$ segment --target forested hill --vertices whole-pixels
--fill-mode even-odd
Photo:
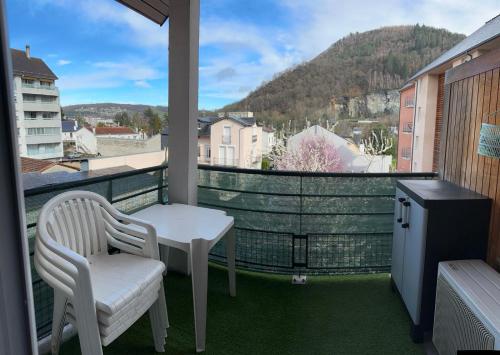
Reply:
[[[293,119],[302,120],[305,116],[312,120],[331,116],[332,103],[345,101],[355,97],[362,97],[368,94],[398,89],[412,74],[463,39],[464,35],[421,25],[409,26],[386,27],[366,32],[350,34],[335,43],[329,48],[313,59],[284,72],[271,81],[263,84],[244,99],[236,103],[226,106],[223,110],[228,111],[247,110],[256,112],[257,117],[265,117],[274,121]]]

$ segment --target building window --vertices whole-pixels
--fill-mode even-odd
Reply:
[[[58,149],[57,149],[59,145],[58,143],[51,143],[49,144],[28,144],[27,147],[27,151],[28,155],[32,156],[36,156],[38,155],[56,153]]]
[[[44,103],[54,103],[56,102],[56,98],[52,96],[41,96],[41,102]]]
[[[405,160],[410,160],[411,158],[411,147],[403,147],[401,151],[401,158]]]
[[[257,141],[257,135],[255,134],[253,135],[252,136],[252,143],[258,142]]]
[[[45,127],[43,128],[27,128],[27,135],[31,136],[34,135],[56,135],[60,133],[60,129],[57,127]]]
[[[236,164],[234,156],[235,148],[234,146],[225,146],[221,145],[220,147],[219,145],[219,159],[218,164],[220,165],[231,166],[235,166]]]
[[[25,113],[25,119],[36,119],[37,117],[37,112],[33,112],[27,111]]]
[[[413,129],[413,123],[411,122],[405,122],[404,124],[403,122],[403,126],[402,129],[404,133],[412,133]]]
[[[51,82],[45,81],[40,81],[40,87],[43,88],[51,88]]]
[[[23,94],[23,102],[36,102],[36,95],[28,94]]]
[[[43,112],[42,114],[42,118],[45,119],[52,119],[56,118],[57,114],[56,112]]]
[[[414,103],[414,98],[413,96],[411,97],[406,97],[404,101],[404,106],[407,107],[414,107],[415,101]]]
[[[31,79],[22,79],[22,86],[25,87],[34,87],[35,85],[35,81]]]
[[[208,160],[211,156],[211,150],[210,145],[205,145],[205,156]]]
[[[224,126],[223,128],[222,143],[225,144],[231,144],[231,127],[229,126]]]

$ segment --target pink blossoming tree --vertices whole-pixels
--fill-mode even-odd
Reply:
[[[318,172],[341,172],[344,166],[343,162],[335,146],[327,141],[324,137],[310,136],[303,139],[298,146],[288,150],[274,159],[274,165],[277,170],[299,171]]]

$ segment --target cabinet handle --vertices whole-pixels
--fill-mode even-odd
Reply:
[[[401,223],[402,221],[402,208],[403,210],[402,204],[405,200],[405,198],[399,197],[398,200],[399,204],[398,213],[397,223]]]
[[[410,202],[406,200],[406,201],[402,203],[403,207],[403,215],[404,221],[401,226],[403,229],[409,228],[408,213],[408,207],[412,206]]]

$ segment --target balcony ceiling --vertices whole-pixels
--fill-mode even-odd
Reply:
[[[126,6],[142,15],[161,26],[165,23],[169,15],[169,0],[116,0],[120,3]]]

